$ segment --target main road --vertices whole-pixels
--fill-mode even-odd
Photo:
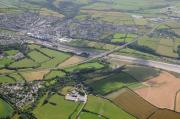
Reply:
[[[172,64],[161,62],[150,60],[146,60],[138,58],[131,57],[127,56],[118,55],[114,54],[111,54],[106,57],[108,58],[120,61],[132,63],[136,64],[141,65],[152,67],[153,67],[165,70],[174,72],[179,73],[180,73],[180,65]]]
[[[102,53],[99,54],[93,57],[88,59],[89,60],[87,60],[83,62],[88,62],[92,60],[102,58],[111,54],[115,52],[123,49],[132,44],[136,42],[145,36],[150,34],[157,28],[161,25],[165,23],[164,22],[162,23],[161,23],[155,26],[148,32],[141,35],[139,35],[132,40],[132,41],[118,47],[109,51]]]

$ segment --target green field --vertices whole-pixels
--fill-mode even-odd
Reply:
[[[41,68],[47,68],[54,67],[59,66],[57,65],[63,62],[58,59],[54,58],[50,60],[41,64]]]
[[[142,66],[131,65],[127,65],[129,66],[126,66],[125,70],[122,70],[125,72],[129,74],[137,80],[140,81],[144,81],[151,78],[158,76],[160,72],[160,70],[154,68]]]
[[[134,39],[137,35],[133,34],[127,34],[119,33],[115,33],[113,36],[113,38],[111,40],[112,43],[127,43],[133,41]]]
[[[90,74],[86,75],[87,79],[83,82],[92,88],[95,94],[106,95],[119,89],[125,86],[126,86],[133,89],[136,88],[137,88],[143,85],[142,82],[152,78],[158,76],[160,72],[160,70],[154,68],[142,66],[132,65],[127,65],[117,71],[115,71],[108,73],[88,73]],[[112,60],[108,61],[113,65],[122,65],[122,64]]]
[[[89,111],[92,112],[102,115],[110,119],[136,119],[124,111],[120,108],[115,105],[109,101],[105,99],[98,97],[92,96],[88,96],[88,101],[84,109]],[[87,116],[86,114],[85,116]]]
[[[75,119],[79,116],[78,115],[82,109],[83,109],[84,105],[83,103],[79,103],[79,104],[74,111],[70,116],[69,118],[71,119]]]
[[[97,2],[88,6],[83,7],[83,9],[89,9],[104,10],[116,9],[117,10],[128,10],[126,11],[131,10],[147,10],[151,9],[152,6],[152,10],[154,8],[159,9],[157,8],[162,8],[160,7],[166,5],[166,4],[165,0],[157,0],[155,4],[151,4],[155,1],[151,0],[147,0],[149,1],[143,0],[135,0],[137,1],[131,0],[114,0],[110,2],[111,1],[105,0],[101,0],[105,2]],[[173,2],[174,4],[176,3],[174,2]]]
[[[138,41],[138,45],[143,46],[145,46],[152,49],[153,50],[157,53],[163,56],[166,56],[176,58],[178,57],[177,50],[178,45],[180,45],[180,43],[178,39],[174,39],[173,41],[173,39],[163,38],[155,38],[146,37],[142,38],[142,39]]]
[[[75,47],[88,48],[92,49],[105,50],[111,50],[117,47],[117,46],[114,45],[101,42],[90,41],[86,40],[78,39],[79,40],[74,40],[68,43],[68,45]]]
[[[96,21],[101,21],[114,24],[119,25],[134,25],[133,18],[132,19],[131,15],[118,11],[110,11],[112,10],[108,11],[99,11],[95,9],[91,9],[85,10],[87,9],[84,9],[80,10],[80,12],[81,14],[75,18],[78,18],[80,20],[86,19],[87,17],[92,16],[90,17],[96,19]],[[85,16],[82,16],[83,15]]]
[[[79,70],[88,69],[94,69],[98,70],[104,68],[104,65],[101,64],[97,62],[93,62],[95,63],[87,63],[78,65],[64,69],[68,72],[72,72],[70,73],[81,71]]]
[[[41,99],[39,103],[33,111],[33,114],[39,119],[68,119],[69,116],[74,112],[76,108],[79,104],[79,103],[72,102],[70,101],[64,100],[64,97],[60,96],[56,94],[54,95],[49,99],[47,104],[43,104],[44,101],[46,96]]]
[[[34,72],[32,73],[38,77],[44,77],[41,75],[45,75],[43,71],[38,73],[38,69],[41,68],[49,69],[50,68],[54,68],[58,66],[59,64],[63,62],[67,59],[71,57],[71,55],[70,53],[66,53],[54,50],[53,49],[43,48],[39,45],[32,44],[28,44],[29,51],[25,54],[25,58],[15,61],[12,60],[8,58],[4,58],[0,59],[0,73],[9,75],[10,77],[5,76],[1,78],[1,82],[3,83],[4,82],[11,83],[15,81],[20,82],[24,82],[24,80],[32,80],[29,75],[30,74],[21,76],[21,74],[27,74],[26,71],[26,70],[37,69],[37,73]],[[52,71],[47,75],[46,76],[45,79],[51,79],[57,77],[62,77],[66,74],[63,72]],[[11,52],[15,52],[16,50],[15,51],[11,50],[8,50],[9,54],[14,54]],[[8,65],[6,66],[12,70],[8,70],[3,67],[6,65]],[[18,68],[18,72],[14,70]],[[32,78],[35,79],[39,79],[37,78]],[[12,73],[13,72],[15,73]]]
[[[50,57],[55,58],[59,58],[61,61],[65,61],[63,60],[70,56],[69,54],[61,52],[62,51],[57,51],[52,49],[44,48],[40,48],[39,50]]]
[[[125,38],[126,36],[126,34],[122,33],[115,33],[113,36],[114,39]]]
[[[71,56],[70,54],[61,52],[59,51],[53,50],[46,48],[40,48],[39,50],[48,56],[52,58],[52,59],[48,61],[41,64],[41,66],[42,68],[55,67],[59,64],[66,60],[67,59]]]
[[[11,106],[0,98],[0,118],[4,119],[3,118],[11,117],[14,110],[13,109]]]
[[[28,53],[28,56],[32,58],[34,61],[39,63],[49,60],[49,58],[41,53],[37,51],[30,51],[32,52]]]
[[[146,53],[142,51],[139,51],[134,49],[128,48],[124,48],[126,49],[123,49],[116,53],[118,54],[126,56],[130,56],[138,58],[141,58],[147,60],[154,60],[161,61],[158,56],[152,54]]]
[[[85,112],[81,112],[80,118],[83,119],[107,119],[103,117],[102,116],[91,113]]]
[[[117,39],[112,39],[111,42],[114,43],[125,43],[125,38],[121,38]]]
[[[118,72],[120,73],[113,73],[106,76],[101,79],[90,82],[89,85],[93,88],[96,93],[104,95],[111,92],[123,87],[124,86],[130,86],[137,85],[137,87],[139,82],[128,74],[123,72]]]
[[[41,66],[41,68],[45,68],[56,67],[56,66],[64,61],[72,55],[65,53],[59,51],[53,50],[46,48],[41,48],[40,46],[36,45],[29,45],[29,47],[31,50],[32,51],[27,54],[31,59],[27,58],[22,59],[13,63],[8,66],[8,67],[13,68],[36,68]],[[5,64],[10,63],[7,61],[5,59],[3,64]],[[34,50],[36,49],[40,51],[38,51]]]
[[[13,68],[29,68],[38,67],[39,65],[39,64],[30,59],[26,58],[23,59],[18,61],[17,61],[8,66],[8,67]]]
[[[15,73],[8,75],[16,80],[16,82],[24,82],[24,81],[23,77],[19,74],[18,73]]]
[[[0,76],[0,83],[15,83],[15,80],[14,79],[7,76]]]
[[[1,59],[0,60],[0,68],[3,68],[4,66],[9,64],[13,62],[13,60],[8,58],[3,58]]]
[[[19,51],[17,50],[8,50],[3,52],[5,53],[5,54],[9,56],[17,54]]]
[[[53,70],[45,76],[45,79],[51,79],[56,78],[59,77],[57,78],[64,77],[66,74],[64,72],[56,70]]]
[[[140,45],[147,46],[148,47],[156,50],[158,46],[159,42],[159,41],[154,38],[155,39],[146,37],[138,41],[139,46]]]
[[[40,45],[32,44],[28,44],[28,48],[31,50],[40,49],[42,47]]]

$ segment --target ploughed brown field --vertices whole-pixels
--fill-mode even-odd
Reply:
[[[179,89],[180,91],[180,78],[177,78],[171,74],[167,72],[162,72],[159,76],[144,82],[145,85],[147,85],[147,87],[142,87],[139,89],[137,89],[134,91],[146,100],[152,104],[160,108],[165,108],[169,109],[174,110],[175,99],[176,93]],[[178,108],[180,107],[180,103],[177,103],[176,107]],[[179,108],[178,110],[180,111]],[[179,100],[180,102],[180,99]]]
[[[165,109],[160,109],[153,114],[153,115],[148,118],[149,119],[180,119],[180,113],[175,112]]]
[[[139,119],[180,119],[180,113],[166,109],[162,109],[155,106],[154,106],[145,100],[132,90],[128,88],[123,88],[116,92],[114,92],[111,94],[107,95],[107,99],[108,98],[114,102],[117,105],[130,114]]]
[[[125,88],[118,91],[118,95],[117,96],[113,95],[111,99],[114,103],[118,105],[123,109],[126,111],[139,119],[145,119],[149,117],[149,115],[150,115],[157,111],[158,109],[158,108],[152,105],[139,96],[134,92],[131,90],[127,88]]]

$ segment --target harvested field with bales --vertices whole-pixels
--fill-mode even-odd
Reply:
[[[148,87],[143,87],[136,90],[134,91],[146,100],[153,104],[154,105],[161,108],[165,108],[169,109],[174,110],[175,98],[176,93],[180,88],[180,78],[177,78],[171,74],[167,72],[162,72],[160,75],[154,78],[144,82],[143,84],[144,84]]]

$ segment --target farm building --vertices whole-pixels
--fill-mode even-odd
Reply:
[[[82,95],[78,93],[80,92],[78,92],[74,90],[75,91],[73,91],[65,96],[65,99],[68,100],[78,102],[78,101],[83,102],[85,103],[87,100],[87,95],[86,94]]]

